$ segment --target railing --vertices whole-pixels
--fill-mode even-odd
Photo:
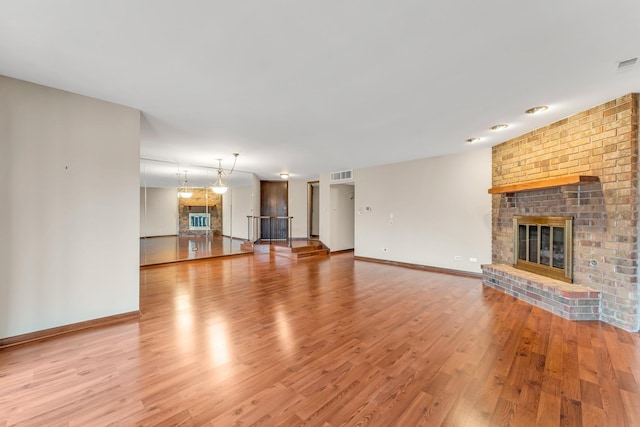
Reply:
[[[270,245],[274,241],[286,241],[291,248],[292,244],[292,221],[293,217],[287,216],[247,216],[248,222],[248,240],[254,243],[261,241],[268,241]]]

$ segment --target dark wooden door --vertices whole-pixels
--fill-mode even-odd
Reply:
[[[261,239],[288,239],[288,223],[286,218],[274,218],[277,217],[288,217],[288,182],[284,181],[261,181],[261,216],[269,216],[269,219],[265,218],[261,219]]]

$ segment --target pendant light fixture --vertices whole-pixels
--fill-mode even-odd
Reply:
[[[223,194],[228,190],[228,186],[224,183],[223,178],[223,171],[221,165],[221,159],[218,159],[219,164],[217,172],[217,181],[213,184],[212,188],[211,186],[213,192],[217,194]]]
[[[220,195],[225,193],[228,189],[228,185],[225,184],[223,177],[224,172],[222,168],[221,163],[222,159],[218,159],[217,179],[215,183],[211,187],[213,192]],[[234,162],[232,167],[228,174],[229,176],[233,173],[237,161],[238,153],[233,153],[234,157]]]
[[[178,192],[178,197],[184,199],[193,197],[192,196],[192,191],[189,187],[188,185],[187,170],[184,170],[184,179],[181,186],[179,187]]]

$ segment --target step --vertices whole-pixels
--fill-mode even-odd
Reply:
[[[311,251],[294,253],[292,254],[296,255],[296,259],[315,258],[324,258],[329,256],[329,250],[325,248],[322,248]]]
[[[322,248],[315,249],[302,252],[294,252],[279,250],[274,251],[275,255],[286,257],[290,259],[296,259],[294,260],[313,258],[321,258],[328,257],[329,253],[328,249]]]
[[[318,244],[313,244],[304,246],[300,246],[291,248],[292,253],[297,253],[311,251],[320,249],[324,249],[322,244],[320,243],[316,243]]]
[[[317,243],[313,243],[302,246],[293,247],[273,245],[271,250],[277,255],[286,257],[292,259],[314,258],[325,257],[328,255],[329,251],[319,242]]]
[[[274,252],[272,253],[292,259],[319,258],[329,256],[329,250],[323,246],[322,242],[311,243],[301,246],[290,247],[286,245],[262,243],[254,243],[250,241],[244,241],[241,246],[242,251],[251,252],[257,254]]]
[[[281,252],[298,253],[311,251],[320,249],[324,249],[321,243],[318,244],[314,244],[302,246],[290,247],[286,246],[272,245],[272,250],[276,252]]]

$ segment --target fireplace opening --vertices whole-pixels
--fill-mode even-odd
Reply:
[[[573,217],[514,216],[513,220],[514,236],[514,267],[570,283],[572,282],[572,241]]]

